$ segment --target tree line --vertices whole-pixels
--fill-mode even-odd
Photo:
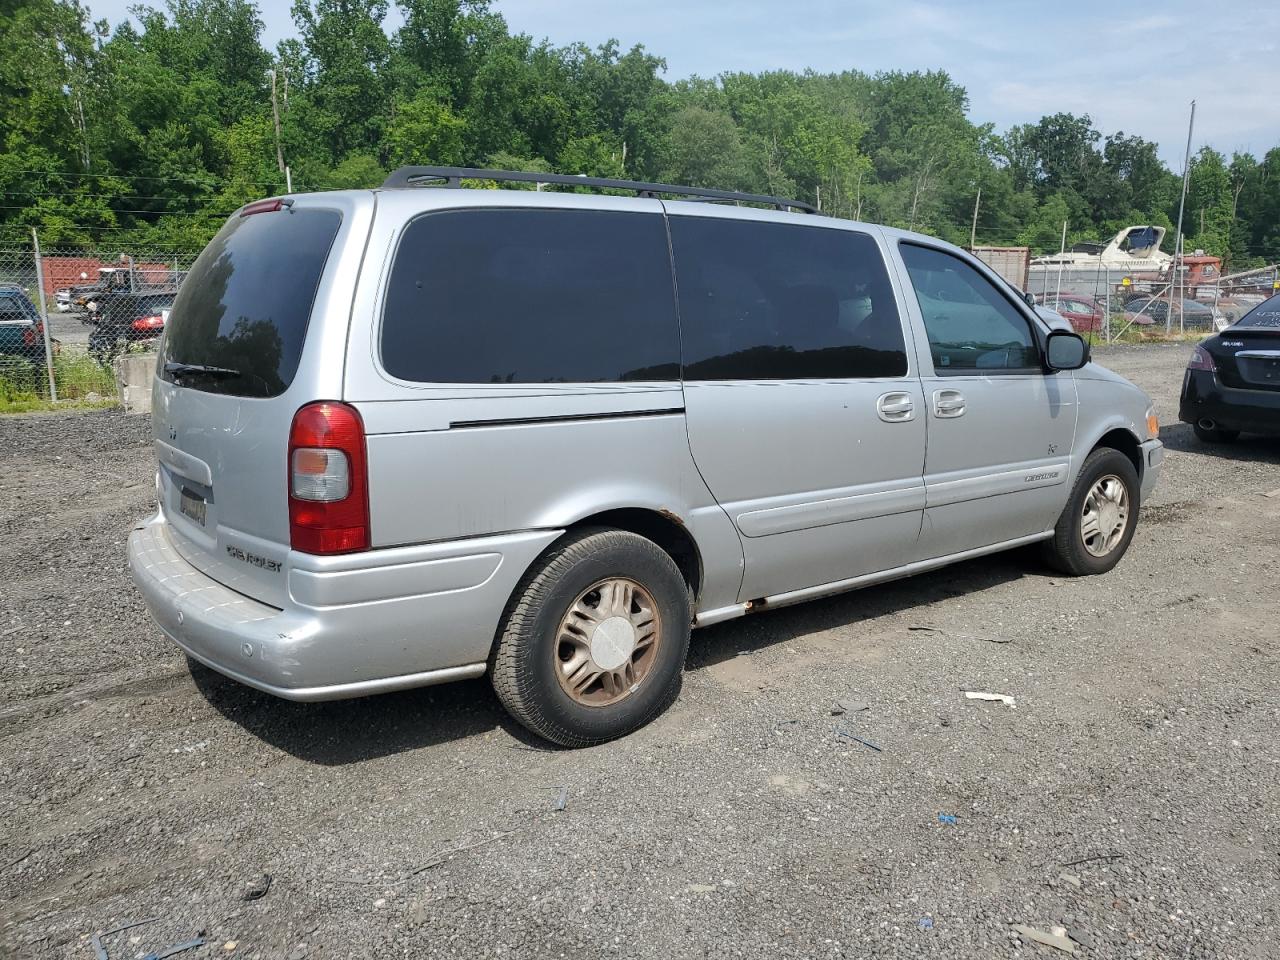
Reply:
[[[1182,182],[1159,158],[1155,142],[1120,131],[1103,135],[1088,116],[1060,113],[1002,131],[970,119],[967,92],[945,72],[737,72],[667,81],[664,60],[641,47],[560,45],[511,32],[499,10],[486,0],[396,0],[402,25],[387,30],[388,0],[294,0],[296,35],[266,50],[257,8],[247,0],[169,0],[164,9],[134,8],[138,24],[94,22],[78,0],[0,0],[0,245],[20,240],[35,224],[47,245],[199,248],[240,203],[284,191],[286,163],[296,190],[373,187],[398,165],[413,163],[476,166],[650,180],[781,195],[816,203],[826,212],[928,232],[954,242],[1029,246],[1038,252],[1057,250],[1065,220],[1068,243],[1104,240],[1133,222],[1173,226]],[[1277,145],[1260,158],[1202,148],[1193,157],[1185,223],[1186,246],[1223,256],[1235,269],[1280,259],[1280,150]]]

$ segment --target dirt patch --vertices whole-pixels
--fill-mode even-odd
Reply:
[[[193,956],[263,957],[440,956],[672,957],[1027,956],[1010,923],[1047,930],[1060,924],[1091,939],[1086,956],[1263,957],[1280,922],[1280,787],[1272,773],[1280,762],[1280,586],[1280,500],[1256,495],[1280,487],[1280,443],[1256,440],[1210,450],[1181,435],[1124,562],[1109,576],[1076,581],[1049,574],[1026,551],[991,557],[893,584],[719,625],[696,633],[681,700],[651,726],[620,742],[574,753],[543,748],[507,721],[484,680],[349,702],[307,705],[280,702],[188,665],[148,620],[127,576],[123,542],[133,522],[151,510],[153,467],[147,421],[96,414],[0,420],[0,872],[0,956],[87,958],[87,934],[151,915],[161,919],[109,942],[113,957],[130,957],[207,931],[211,945]],[[1186,346],[1097,350],[1099,357],[1151,391],[1169,432]],[[1009,694],[1018,706],[963,699],[963,689]],[[870,709],[833,718],[838,698],[868,703]],[[260,900],[243,896],[267,872],[274,880]]]

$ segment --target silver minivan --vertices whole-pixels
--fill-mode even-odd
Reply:
[[[1093,363],[1077,334],[1051,328],[1003,281],[968,253],[926,236],[823,216],[794,201],[665,185],[447,168],[404,168],[378,190],[302,194],[252,203],[233,215],[196,262],[176,299],[161,347],[152,402],[160,511],[129,537],[131,571],[159,627],[194,660],[255,688],[294,700],[340,699],[490,674],[500,700],[522,725],[559,745],[589,745],[628,733],[660,713],[676,696],[693,628],[1035,542],[1053,567],[1073,575],[1106,573],[1124,554],[1164,453],[1150,401],[1135,385]],[[468,189],[472,177],[497,186],[564,185],[570,190]]]

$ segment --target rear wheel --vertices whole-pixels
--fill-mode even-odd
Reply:
[[[1093,575],[1107,572],[1117,564],[1126,551],[1136,528],[1140,503],[1140,490],[1136,468],[1126,455],[1112,448],[1100,448],[1093,451],[1085,461],[1066,505],[1055,527],[1055,535],[1042,546],[1043,556],[1049,565],[1062,572],[1076,576]]]
[[[1193,426],[1194,435],[1201,441],[1207,443],[1231,443],[1238,439],[1240,431],[1224,429],[1217,427],[1205,427],[1196,422]]]
[[[597,528],[570,535],[550,549],[520,585],[504,619],[492,662],[492,682],[500,700],[516,720],[537,735],[563,746],[584,746],[603,742],[634,731],[666,708],[678,693],[690,636],[691,606],[688,588],[673,558],[651,541],[627,531]]]

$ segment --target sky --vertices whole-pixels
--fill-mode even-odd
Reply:
[[[1193,150],[1207,143],[1228,156],[1238,150],[1260,155],[1280,143],[1280,3],[1275,0],[1148,0],[1147,4],[1094,0],[882,0],[878,2],[826,0],[631,0],[496,0],[494,6],[513,30],[562,45],[581,40],[593,46],[616,37],[624,50],[637,43],[667,61],[666,79],[672,81],[694,74],[709,77],[725,71],[810,68],[820,72],[944,69],[969,92],[971,120],[994,123],[998,131],[1060,111],[1090,115],[1103,135],[1119,131],[1159,142],[1162,159],[1176,172],[1182,172],[1190,100],[1197,100]],[[287,0],[258,0],[267,46],[295,34]],[[119,23],[136,0],[87,0],[93,16]],[[400,21],[392,2],[391,28]]]

